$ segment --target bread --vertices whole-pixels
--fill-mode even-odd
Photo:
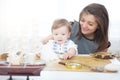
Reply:
[[[120,65],[113,63],[109,63],[111,64],[108,64],[104,67],[105,71],[110,72],[118,72],[120,69]]]
[[[0,54],[0,60],[6,60],[8,56],[8,53],[4,53]]]
[[[96,58],[107,59],[112,59],[116,57],[117,56],[108,52],[96,52],[98,53],[93,53],[92,56]]]
[[[19,51],[15,54],[9,54],[7,60],[11,65],[20,65],[24,63],[24,54],[20,51]]]
[[[40,55],[35,54],[37,55],[35,55],[35,60],[40,60]]]

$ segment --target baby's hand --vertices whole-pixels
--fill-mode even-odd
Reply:
[[[72,53],[64,53],[63,58],[64,59],[68,59],[74,56],[74,54]]]

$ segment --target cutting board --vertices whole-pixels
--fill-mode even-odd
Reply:
[[[90,66],[91,67],[103,67],[107,64],[111,63],[109,59],[103,59],[95,58],[91,56],[87,55],[89,56],[82,56],[78,55],[80,56],[75,56],[70,59],[66,60],[60,60],[63,62],[70,62],[68,61],[73,62],[79,63],[83,66],[79,69],[68,69],[65,65],[59,64],[59,61],[51,61],[47,63],[45,68],[44,69],[44,70],[59,71],[80,71],[87,72],[91,72]]]

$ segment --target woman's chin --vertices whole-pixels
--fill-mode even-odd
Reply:
[[[82,31],[82,34],[87,35],[91,33],[87,31]]]

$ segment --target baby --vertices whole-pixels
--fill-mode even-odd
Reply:
[[[41,59],[48,61],[51,60],[59,59],[58,55],[62,55],[62,57],[60,58],[66,59],[70,58],[77,54],[77,46],[73,41],[69,39],[71,32],[71,24],[65,19],[58,19],[54,21],[51,29],[52,33],[53,40],[49,40],[49,42],[42,47],[41,54]]]

